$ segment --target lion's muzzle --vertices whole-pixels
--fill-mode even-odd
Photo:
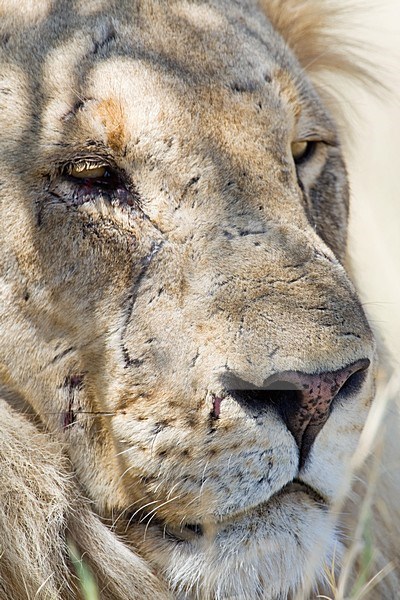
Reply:
[[[273,406],[283,420],[287,428],[293,436],[299,449],[299,468],[303,466],[318,434],[329,418],[334,402],[339,396],[343,400],[355,393],[361,388],[365,380],[366,371],[370,365],[370,359],[361,359],[336,371],[311,374],[294,371],[289,371],[273,375],[268,378],[262,389],[256,389],[245,381],[235,378],[236,385],[234,390],[229,390],[229,395],[238,403],[256,413],[261,412],[268,406]],[[219,418],[223,398],[214,397],[212,417]]]

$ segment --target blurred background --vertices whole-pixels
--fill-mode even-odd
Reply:
[[[359,4],[363,13],[356,28],[359,39],[371,41],[367,50],[370,59],[377,67],[378,77],[391,89],[391,93],[383,92],[379,100],[360,87],[351,91],[350,96],[351,111],[349,115],[354,131],[354,139],[348,150],[348,162],[352,191],[349,252],[355,275],[355,279],[372,326],[379,332],[389,353],[392,364],[400,368],[400,0],[380,0],[379,6],[364,2]]]

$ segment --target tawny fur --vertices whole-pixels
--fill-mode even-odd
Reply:
[[[68,546],[71,539],[93,572],[103,600],[283,600],[331,592],[324,573],[335,562],[340,579],[340,561],[356,530],[358,498],[366,496],[363,484],[349,493],[348,469],[374,394],[375,348],[370,329],[345,269],[349,187],[336,124],[321,100],[320,73],[368,78],[364,67],[350,59],[337,32],[341,9],[332,3],[315,0],[262,0],[263,15],[256,0],[160,1],[80,1],[0,2],[0,38],[4,47],[0,65],[0,394],[0,600],[67,600],[81,597]],[[290,433],[272,410],[252,414],[225,391],[231,374],[259,389],[270,373],[334,371],[367,355],[372,362],[362,390],[338,406],[318,436],[306,467],[298,470],[298,449]],[[392,600],[399,589],[397,535],[392,535],[400,522],[392,482],[378,480],[372,529],[377,551],[368,578],[392,561],[394,569],[366,596],[371,600]],[[111,188],[93,195],[91,184],[83,190],[74,174],[88,165],[119,172]],[[294,167],[290,145],[311,135],[323,139],[310,165]],[[280,492],[297,476],[340,512],[337,525],[307,491]],[[216,419],[215,396],[225,393]],[[368,486],[370,468],[357,476]],[[346,508],[339,504],[342,492],[349,496]],[[348,536],[337,538],[335,525]],[[343,513],[356,513],[347,524]],[[201,523],[203,535],[193,533]]]
[[[283,3],[278,0],[261,0],[262,5],[275,28],[284,38],[299,60],[306,72],[315,75],[321,71],[346,75],[352,78],[372,76],[363,67],[363,60],[353,54],[358,45],[353,45],[350,36],[344,36],[340,34],[341,25],[345,24],[352,12],[351,5],[337,2],[312,0],[289,0]]]
[[[128,600],[136,597],[150,600],[156,597],[168,598],[169,594],[142,560],[127,549],[123,543],[103,525],[91,509],[89,501],[79,496],[74,484],[70,466],[59,445],[49,434],[38,431],[24,416],[15,414],[4,401],[0,402],[2,429],[0,444],[0,519],[1,541],[0,598],[4,600],[29,599],[35,597],[51,600],[79,597],[79,585],[71,563],[67,540],[72,540],[85,556],[88,564],[95,572],[101,598]]]

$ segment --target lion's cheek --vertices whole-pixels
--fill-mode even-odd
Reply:
[[[282,426],[277,425],[271,414],[266,416],[264,426],[255,428],[252,421],[239,420],[224,431],[223,425],[210,433],[208,422],[203,423],[195,430],[170,424],[160,415],[138,420],[125,411],[112,418],[113,437],[118,440],[122,477],[125,483],[131,482],[136,496],[145,497],[147,502],[152,502],[158,517],[171,523],[188,522],[196,523],[229,518],[266,501],[296,475],[298,464],[298,451],[290,433]],[[147,503],[138,501],[138,510]]]

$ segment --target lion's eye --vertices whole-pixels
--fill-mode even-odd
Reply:
[[[69,172],[70,176],[80,179],[100,179],[106,176],[107,172],[106,166],[99,166],[82,163],[79,163],[71,166]]]
[[[73,184],[72,191],[72,200],[75,205],[81,205],[86,203],[95,201],[100,198],[108,202],[114,206],[139,206],[139,197],[135,188],[123,172],[116,168],[99,160],[86,158],[71,162],[65,165],[62,170],[62,174],[70,184]]]
[[[66,175],[67,175],[81,185],[95,185],[109,188],[118,185],[119,179],[118,173],[108,165],[100,162],[87,160],[81,160],[67,165],[64,171]]]
[[[92,190],[94,194],[96,190],[108,191],[110,193],[126,187],[125,183],[122,176],[119,171],[107,164],[98,161],[86,159],[75,161],[70,163],[65,166],[63,171],[70,181],[72,181],[82,189]]]
[[[294,161],[296,165],[300,164],[304,162],[312,156],[315,150],[317,142],[313,141],[296,141],[291,144],[291,150]]]

